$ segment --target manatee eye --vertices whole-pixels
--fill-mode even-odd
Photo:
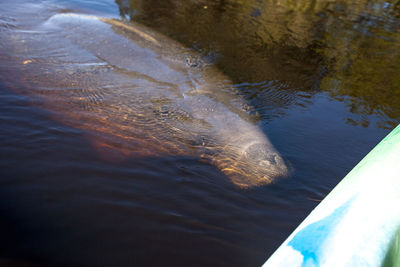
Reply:
[[[260,165],[264,165],[269,166],[278,164],[277,163],[277,155],[272,154],[270,155],[269,155],[264,159],[260,161]]]

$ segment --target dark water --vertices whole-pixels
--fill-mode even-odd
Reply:
[[[39,1],[20,0],[1,2],[0,10],[0,263],[67,265],[130,265],[257,266],[262,264],[318,203],[400,120],[400,7],[398,1],[201,1]],[[89,60],[79,51],[56,46],[52,35],[28,31],[30,25],[39,25],[55,14],[64,12],[82,13],[129,20],[140,23],[181,43],[189,49],[197,52],[208,62],[214,64],[233,82],[236,89],[258,113],[258,124],[294,171],[292,175],[273,184],[243,189],[234,186],[220,170],[195,156],[178,153],[165,156],[147,155],[140,157],[126,157],[122,160],[111,151],[101,152],[95,149],[85,127],[75,127],[54,115],[58,103],[49,105],[27,93],[35,89],[54,90],[48,87],[51,76],[68,81],[70,86],[80,79],[70,74],[66,51],[73,53],[74,60]],[[94,79],[78,86],[91,88],[108,75],[94,75]],[[64,63],[56,70],[43,68],[53,60]],[[38,40],[41,47],[29,47],[23,41]],[[155,130],[158,141],[168,134]],[[42,65],[29,64],[43,59],[48,56]],[[46,71],[57,75],[38,75]],[[17,40],[11,47],[9,40]]]

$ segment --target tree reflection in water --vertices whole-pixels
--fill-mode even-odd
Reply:
[[[308,96],[321,91],[329,92],[332,97],[345,102],[350,112],[346,122],[367,127],[370,123],[367,115],[376,114],[379,118],[378,127],[392,129],[400,119],[400,56],[400,1],[366,1],[325,1],[321,0],[279,1],[260,1],[256,0],[244,1],[235,0],[203,1],[186,1],[170,0],[162,1],[148,0],[144,1],[136,0],[127,1],[116,0],[122,17],[145,24],[171,37],[213,59],[220,69],[236,83],[264,83],[273,81],[283,92],[268,102],[268,104],[276,102],[283,106],[292,104],[299,92],[306,92]],[[249,95],[262,94],[265,87],[259,88],[255,87]]]

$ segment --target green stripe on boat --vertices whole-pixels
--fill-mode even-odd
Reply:
[[[263,266],[308,266],[400,266],[400,124],[374,148],[328,195],[296,229],[268,260]]]

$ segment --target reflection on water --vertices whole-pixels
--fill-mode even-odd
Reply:
[[[285,85],[286,94],[290,99],[290,92],[299,90],[309,92],[328,91],[333,97],[346,102],[349,111],[358,116],[349,116],[347,120],[350,124],[367,126],[369,121],[366,115],[377,114],[381,118],[377,125],[384,128],[393,128],[400,119],[400,110],[397,105],[400,101],[400,33],[399,29],[400,5],[398,1],[242,1],[231,0],[183,2],[171,0],[165,1],[117,1],[121,15],[135,21],[143,23],[179,40],[188,46],[207,54],[214,54],[218,67],[236,82],[259,82],[276,80]]]

